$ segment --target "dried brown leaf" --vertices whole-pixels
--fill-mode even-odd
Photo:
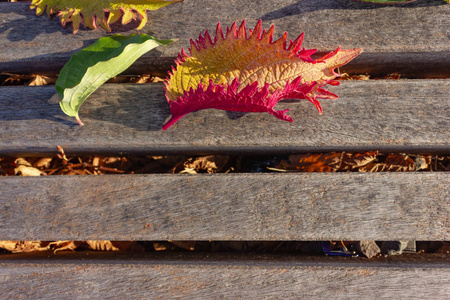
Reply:
[[[134,82],[135,83],[140,84],[147,83],[151,82],[151,76],[149,75],[143,75],[138,77],[137,77]]]
[[[54,158],[40,158],[35,164],[34,162],[34,167],[39,168],[49,168],[51,163],[53,159]]]
[[[94,157],[92,161],[92,165],[95,167],[98,167],[100,164],[100,157]]]
[[[85,242],[77,241],[57,241],[49,243],[48,248],[48,250],[52,250],[55,253],[59,251],[64,251],[69,250],[74,251],[84,243]]]
[[[300,172],[331,172],[355,170],[364,166],[376,160],[379,151],[370,151],[363,153],[347,153],[343,152],[314,154],[294,154],[289,157],[289,163],[284,161],[280,163],[280,164],[277,168],[289,170],[296,170]]]
[[[30,81],[29,86],[38,86],[55,84],[56,80],[57,80],[57,76],[51,76],[39,75],[35,75],[35,77]]]
[[[199,173],[214,173],[222,171],[225,166],[228,162],[230,157],[229,156],[215,155],[208,156],[198,157],[194,159],[190,157],[184,164],[184,169],[179,173],[188,173],[192,174]]]
[[[375,163],[371,163],[367,165],[360,169],[361,172],[385,172],[389,171],[394,172],[411,172],[416,170],[415,162],[412,158],[407,155],[397,154],[389,154],[383,162]]]
[[[25,253],[39,251],[46,251],[47,247],[44,242],[38,241],[0,241],[0,248],[1,248],[13,253]]]
[[[112,241],[112,246],[116,248],[120,251],[125,252],[138,252],[140,253],[145,251],[145,247],[140,244],[134,241]]]
[[[121,241],[115,242],[104,240],[90,240],[86,241],[58,241],[52,242],[48,245],[48,249],[56,252],[69,250],[74,251],[78,249],[92,250],[95,251],[120,251],[139,252],[143,252],[144,250],[143,246],[133,241]]]
[[[104,251],[117,251],[120,249],[113,245],[111,241],[93,240],[90,240],[86,241],[87,246],[88,244],[89,250]]]
[[[171,243],[167,242],[153,242],[153,247],[155,251],[164,251],[169,249],[173,250],[173,245]]]
[[[161,77],[153,76],[152,77],[150,80],[150,82],[155,83],[159,82],[163,82],[167,79]]]
[[[14,163],[18,166],[14,169],[15,175],[28,176],[41,176],[42,172],[38,169],[32,166],[28,161],[23,158],[17,158]]]
[[[378,155],[378,151],[367,151],[369,152],[359,153],[343,153],[341,166],[338,171],[352,170],[359,169],[376,160]]]
[[[429,155],[425,155],[427,156],[418,156],[414,159],[415,167],[415,171],[424,170],[429,169],[431,166],[431,156]]]
[[[324,154],[295,154],[289,156],[289,163],[284,163],[280,164],[279,168],[284,168],[288,170],[296,170],[302,172],[333,172],[337,171],[336,164],[340,164],[342,153],[328,153]]]
[[[195,250],[195,246],[196,242],[194,241],[168,241],[177,247],[180,248],[191,251]]]
[[[344,73],[338,78],[336,79],[341,80],[368,80],[370,79],[370,75],[361,74],[359,75],[349,75],[348,73]]]

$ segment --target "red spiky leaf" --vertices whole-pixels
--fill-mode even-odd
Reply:
[[[244,20],[238,29],[235,22],[231,28],[227,28],[225,37],[219,22],[216,29],[216,34],[213,41],[207,31],[195,41],[191,41],[190,56],[182,50],[176,62],[177,68],[173,69],[166,84],[166,97],[171,107],[172,117],[164,126],[165,130],[186,114],[203,109],[211,108],[235,111],[252,112],[267,112],[283,120],[292,121],[283,111],[277,111],[273,108],[279,100],[289,98],[306,99],[312,102],[321,113],[321,107],[316,98],[334,98],[338,96],[322,88],[325,84],[339,85],[334,79],[338,75],[334,69],[345,64],[362,52],[362,49],[343,50],[339,48],[321,58],[315,60],[310,57],[317,50],[310,50],[302,49],[303,33],[294,41],[290,40],[287,44],[287,32],[278,40],[272,41],[274,29],[273,25],[269,30],[262,30],[261,21],[247,34]]]

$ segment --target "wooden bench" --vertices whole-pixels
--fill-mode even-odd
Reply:
[[[405,80],[347,81],[331,90],[341,96],[335,101],[322,101],[324,115],[319,115],[308,101],[288,104],[295,123],[282,122],[267,114],[251,114],[235,119],[223,111],[205,110],[188,115],[164,133],[160,128],[170,114],[161,83],[143,85],[109,84],[100,88],[83,106],[80,113],[86,126],[81,127],[60,111],[54,87],[0,86],[0,156],[54,156],[56,145],[62,146],[68,155],[188,155],[199,154],[272,155],[313,152],[378,150],[384,152],[448,154],[450,150],[450,17],[450,6],[431,0],[392,6],[380,6],[342,0],[328,1],[323,0],[237,1],[186,0],[181,3],[149,13],[149,22],[142,31],[160,38],[181,38],[178,42],[152,51],[137,61],[127,72],[131,74],[166,74],[179,50],[206,29],[213,30],[219,20],[224,27],[245,18],[251,27],[261,18],[265,27],[274,24],[278,37],[286,30],[291,38],[305,31],[305,47],[325,52],[341,45],[345,48],[364,47],[364,53],[339,71],[353,74],[368,73],[376,77],[399,72]],[[450,174],[446,172],[415,172],[411,173],[327,173],[176,175],[159,174],[90,176],[0,177],[0,240],[105,240],[266,241],[387,240],[450,241]],[[0,281],[4,298],[56,297],[141,298],[254,298],[261,296],[272,298],[419,297],[433,295],[438,300],[450,297],[450,267],[447,256],[429,258],[420,256],[392,257],[373,260],[329,257],[218,254],[158,254],[76,253],[45,255],[0,255]],[[77,35],[44,17],[37,18],[26,3],[0,2],[0,72],[19,73],[57,73],[73,52],[90,44],[106,32],[81,30]]]

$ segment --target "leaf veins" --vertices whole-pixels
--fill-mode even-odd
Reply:
[[[172,117],[163,127],[164,131],[186,114],[198,110],[210,108],[226,110],[249,112],[267,112],[283,120],[292,122],[292,118],[286,115],[284,111],[274,111],[274,107],[279,100],[289,98],[306,99],[313,103],[321,114],[322,111],[318,98],[327,98],[336,99],[337,95],[323,88],[326,84],[339,85],[338,81],[334,80],[338,75],[334,69],[347,63],[362,52],[362,48],[346,50],[337,49],[318,59],[310,58],[317,51],[313,49],[307,50],[301,47],[304,35],[302,34],[293,41],[287,39],[287,32],[279,40],[273,41],[274,25],[267,30],[262,29],[261,20],[257,22],[255,29],[246,30],[245,19],[239,27],[235,23],[224,33],[219,22],[213,39],[207,31],[196,40],[191,42],[190,55],[186,54],[182,49],[166,84],[166,97],[171,107]]]

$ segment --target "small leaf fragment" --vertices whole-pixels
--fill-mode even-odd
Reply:
[[[119,20],[123,14],[122,24],[127,24],[130,20],[135,19],[140,15],[141,22],[137,29],[141,29],[147,22],[147,10],[155,10],[174,3],[182,2],[184,0],[136,0],[132,1],[116,0],[32,0],[30,9],[36,9],[36,15],[41,16],[45,11],[49,16],[57,13],[64,27],[68,22],[73,22],[73,32],[76,33],[79,29],[80,23],[91,29],[95,29],[99,26],[108,31],[112,31],[109,25]],[[110,17],[106,18],[108,12]]]
[[[66,64],[61,71],[55,85],[60,101],[61,108],[67,115],[75,117],[80,125],[82,124],[78,114],[81,105],[94,91],[109,79],[124,71],[135,61],[141,56],[147,52],[160,45],[166,45],[175,40],[159,40],[151,36],[144,34],[133,34],[128,36],[119,35],[115,35],[98,39],[95,43],[75,53]]]

